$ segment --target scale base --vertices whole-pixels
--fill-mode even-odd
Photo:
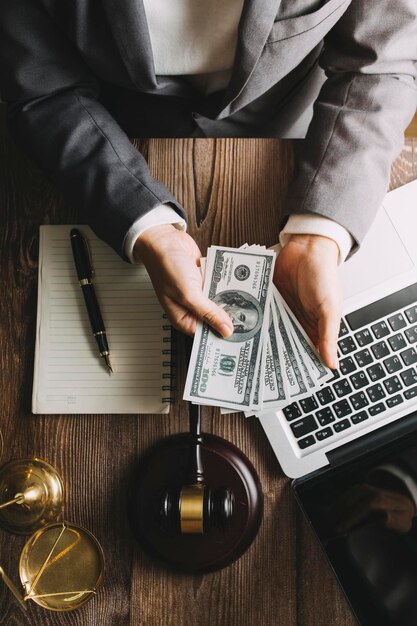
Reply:
[[[25,494],[25,501],[21,504],[13,504],[0,510],[0,526],[6,530],[16,534],[31,534],[36,530],[56,520],[61,512],[63,501],[63,486],[62,481],[56,470],[49,463],[37,458],[13,460],[0,467],[0,504],[15,498],[17,494]]]
[[[133,534],[145,551],[177,570],[193,573],[209,572],[225,567],[240,557],[248,548],[256,536],[261,522],[263,509],[263,495],[258,475],[247,457],[234,445],[222,438],[209,434],[202,433],[201,454],[204,471],[204,482],[213,489],[228,488],[234,493],[234,505],[231,527],[224,531],[214,528],[203,534],[183,534],[173,530],[164,530],[159,517],[161,495],[168,489],[178,489],[187,484],[187,475],[190,445],[190,434],[184,433],[164,439],[153,446],[144,456],[130,481],[128,497],[128,514]]]

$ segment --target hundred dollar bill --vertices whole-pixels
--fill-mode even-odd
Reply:
[[[252,391],[251,404],[252,408],[249,412],[245,412],[245,416],[248,417],[254,415],[256,410],[260,410],[262,407],[262,400],[264,391],[263,384],[260,383],[264,379],[266,363],[266,337],[263,338],[262,345],[262,349],[260,354],[258,371],[256,377],[256,383]],[[267,247],[256,244],[249,245],[247,242],[239,247],[239,250],[249,250],[252,252],[263,252]],[[231,413],[237,411],[232,411],[221,406],[221,414]]]
[[[281,406],[285,406],[288,401],[289,396],[286,381],[283,375],[283,354],[282,341],[280,335],[277,335],[274,323],[273,314],[271,304],[270,323],[267,345],[266,356],[265,379],[264,404],[263,408],[269,408]]]
[[[206,265],[207,263],[207,258],[201,256],[200,263],[200,269],[203,281],[204,285]],[[228,415],[237,413],[240,411],[221,406],[220,411],[221,415]],[[247,249],[250,246],[246,243],[239,247],[239,250]],[[260,377],[260,373],[257,377],[257,381],[256,385],[259,393]],[[255,414],[253,410],[249,412],[245,412],[245,416],[247,417],[251,416]],[[269,314],[272,316],[272,313]],[[262,361],[262,354],[261,359]],[[260,370],[257,371],[260,372]]]
[[[251,404],[252,409],[254,412],[262,410],[263,402],[265,391],[265,375],[267,359],[267,352],[269,336],[269,331],[272,318],[271,306],[270,303],[265,313],[265,322],[263,327],[261,340],[262,344],[262,348],[260,353],[257,370],[256,381],[256,385],[252,391]],[[273,301],[271,294],[269,302]]]
[[[262,406],[260,411],[245,412],[246,418],[253,414],[258,415],[267,411],[284,407],[289,403],[289,395],[285,378],[283,375],[284,370],[283,357],[283,352],[280,335],[276,333],[271,303],[270,314],[270,322],[266,345],[264,374],[263,381],[264,385],[263,400]]]
[[[288,386],[290,397],[300,399],[310,394],[310,392],[301,372],[299,363],[293,341],[286,327],[281,314],[279,303],[276,297],[276,288],[273,286],[274,301],[275,305],[273,308],[274,322],[276,327],[276,331],[280,334],[283,343],[284,373]]]
[[[301,325],[290,309],[285,301],[278,292],[281,303],[286,312],[291,324],[291,331],[294,338],[299,344],[301,353],[304,359],[309,363],[310,371],[312,375],[320,385],[333,377],[333,372],[326,366],[324,364],[319,354]]]
[[[252,389],[251,400],[250,398],[251,414],[253,414],[255,410],[259,410],[262,408],[263,386],[263,374],[265,369],[265,365],[264,352],[266,348],[264,339],[262,337],[262,346],[259,359],[255,377],[255,384]]]
[[[226,311],[231,318],[235,329],[233,335],[228,339],[221,338],[206,324],[198,324],[194,340],[183,398],[201,404],[207,404],[241,410],[250,410],[265,334],[267,330],[267,313],[271,297],[271,284],[275,255],[273,251],[256,251],[217,247],[209,248],[205,270],[204,293]]]
[[[312,376],[311,371],[308,364],[302,357],[299,344],[295,341],[293,341],[293,344],[298,361],[300,369],[301,370],[308,389],[311,393],[315,390],[317,386],[317,382]]]
[[[280,314],[286,330],[291,340],[293,349],[297,359],[301,373],[308,389],[312,392],[317,386],[317,380],[313,371],[313,366],[309,359],[308,355],[302,354],[302,348],[297,337],[294,332],[290,316],[288,315],[286,310],[281,304],[285,301],[279,297],[279,293],[276,289],[275,294],[276,300],[279,305],[280,310]]]

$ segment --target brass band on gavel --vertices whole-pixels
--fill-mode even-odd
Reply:
[[[204,495],[205,485],[198,484],[194,485],[185,486],[181,489],[180,502],[180,522],[181,532],[185,534],[203,534],[204,530],[203,525]]]

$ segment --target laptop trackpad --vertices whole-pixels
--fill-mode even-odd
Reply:
[[[345,299],[365,291],[411,269],[414,264],[385,209],[381,207],[376,217],[358,252],[340,268],[340,273]]]

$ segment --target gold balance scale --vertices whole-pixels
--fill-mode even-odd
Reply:
[[[19,575],[23,589],[22,593],[0,566],[0,576],[18,601],[23,609],[27,609],[27,601],[31,600],[44,608],[55,611],[70,611],[78,608],[95,595],[103,579],[104,565],[104,557],[102,549],[96,538],[87,529],[66,521],[57,521],[61,513],[64,493],[62,480],[55,468],[43,460],[37,458],[20,460],[12,460],[0,467],[0,527],[10,532],[22,535],[31,535],[23,548],[19,563]],[[0,432],[0,456],[2,451],[2,441]]]

